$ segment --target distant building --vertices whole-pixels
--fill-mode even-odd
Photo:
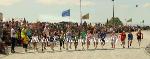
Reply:
[[[0,12],[0,20],[3,20],[3,13]]]

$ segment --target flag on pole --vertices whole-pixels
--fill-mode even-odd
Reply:
[[[142,23],[144,23],[144,20],[142,20]]]
[[[12,22],[13,21],[16,19],[12,18]]]
[[[109,21],[107,17],[107,25]]]
[[[84,15],[83,14],[82,19],[89,19],[89,13]]]
[[[138,5],[135,6],[138,7]]]
[[[62,17],[70,16],[70,9],[66,10],[62,12]]]
[[[132,18],[131,17],[128,21],[127,19],[127,22],[132,22]]]

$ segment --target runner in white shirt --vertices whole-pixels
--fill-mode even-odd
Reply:
[[[116,36],[115,31],[113,31],[111,35],[111,42],[112,48],[115,48],[115,44],[117,39],[117,34]]]
[[[11,31],[11,53],[15,53],[15,48],[14,50],[16,43],[16,32],[14,28],[14,26],[12,26]]]
[[[43,32],[44,40],[43,44],[44,42],[44,49],[46,49],[46,47],[48,44],[47,38],[48,40],[50,33],[49,35],[50,32],[49,31],[48,24],[46,24]],[[46,43],[46,41],[47,41],[47,42]]]
[[[33,45],[34,51],[38,51],[37,44],[39,41],[38,36],[35,34],[33,34],[31,42],[33,43]]]

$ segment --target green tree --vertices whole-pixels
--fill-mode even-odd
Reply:
[[[114,20],[113,17],[109,20],[107,20],[106,25],[109,26],[114,26],[115,25],[116,26],[123,25],[122,21],[119,21],[121,20],[117,17],[114,17]]]

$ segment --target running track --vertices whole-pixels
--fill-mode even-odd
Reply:
[[[77,48],[79,49],[78,51],[74,51],[74,49],[72,49],[68,51],[65,50],[65,49],[61,52],[60,50],[59,52],[59,47],[57,47],[55,48],[55,52],[53,52],[49,49],[51,48],[46,48],[48,49],[44,52],[46,53],[43,53],[39,51],[39,53],[37,52],[33,52],[35,51],[31,50],[27,53],[24,53],[22,47],[17,47],[16,49],[17,53],[8,55],[9,56],[0,55],[0,59],[150,59],[150,55],[146,52],[145,48],[150,42],[150,31],[142,31],[144,35],[144,39],[142,41],[142,46],[143,47],[139,48],[137,42],[136,37],[134,37],[133,44],[132,43],[132,48],[129,48],[128,50],[127,45],[127,39],[126,42],[126,48],[124,49],[121,47],[119,41],[116,45],[116,49],[111,49],[111,46],[109,42],[105,44],[107,45],[105,45],[103,50],[99,45],[97,50],[96,51],[93,47],[93,45],[92,43],[89,50],[81,51],[81,49],[80,51],[81,47]],[[134,33],[133,33],[134,35],[136,34]],[[81,44],[78,45],[81,46]],[[39,50],[41,50],[40,48]]]

